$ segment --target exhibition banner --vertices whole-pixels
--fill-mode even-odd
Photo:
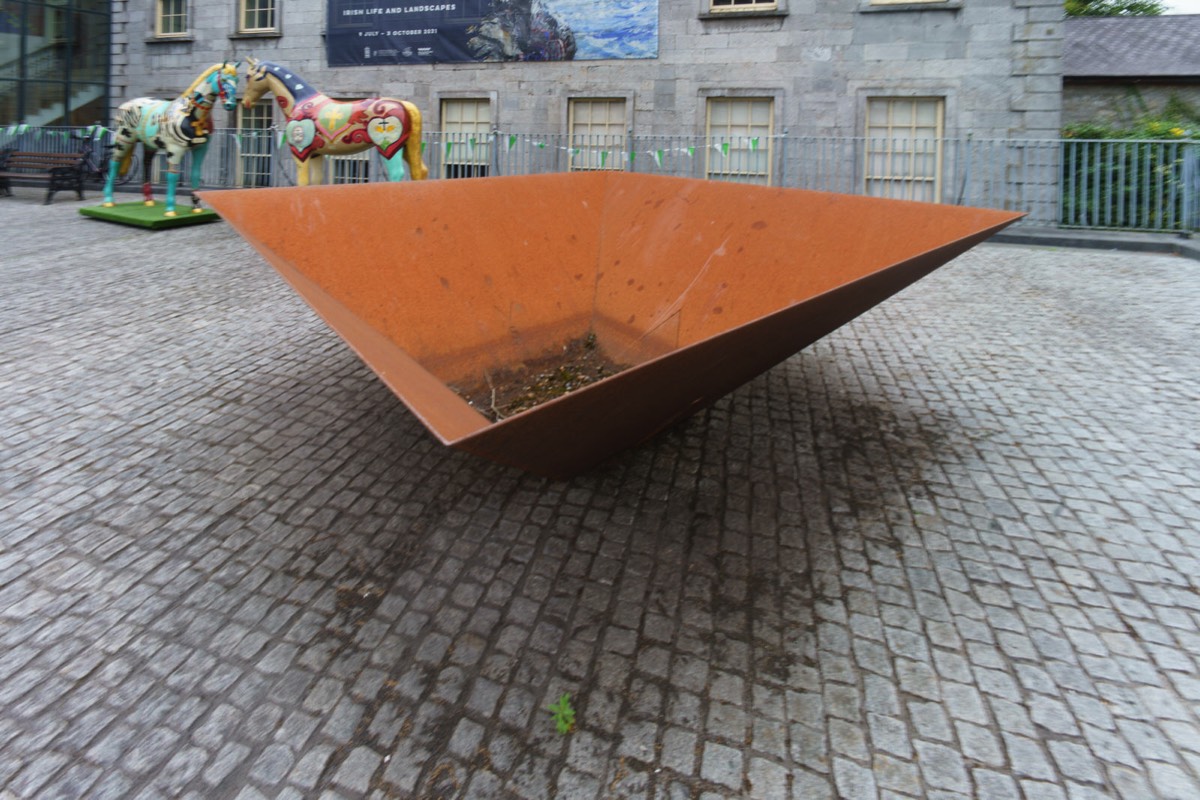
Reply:
[[[329,66],[363,66],[410,63],[545,61],[656,58],[658,47],[658,0],[462,0],[391,2],[384,0],[329,0],[326,39]]]

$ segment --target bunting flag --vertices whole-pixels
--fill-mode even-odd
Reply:
[[[468,139],[468,147],[469,151],[473,151],[475,147],[476,143],[476,138],[472,137]]]
[[[759,137],[753,137],[750,141],[750,147],[751,151],[757,151],[759,142]]]
[[[513,134],[509,134],[507,148],[510,152],[515,145],[518,137]]]
[[[663,150],[657,150],[650,153],[656,164],[660,168],[662,168],[662,164],[664,152]]]
[[[608,155],[608,151],[601,151],[600,156],[600,166],[602,170],[605,166]]]
[[[453,142],[447,141],[445,144],[445,149],[444,160],[449,160],[450,156],[453,146]]]

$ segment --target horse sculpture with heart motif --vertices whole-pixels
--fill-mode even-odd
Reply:
[[[404,162],[408,164],[411,180],[424,180],[429,174],[421,156],[421,114],[412,102],[390,98],[371,98],[354,101],[337,101],[318,91],[288,68],[271,62],[248,58],[249,72],[243,102],[244,108],[249,108],[268,92],[272,92],[286,117],[285,137],[297,165],[297,183],[301,185],[320,184],[323,179],[323,156],[348,155],[375,147],[385,161],[389,180],[396,181],[405,177]]]

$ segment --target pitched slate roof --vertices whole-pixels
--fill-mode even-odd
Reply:
[[[1067,17],[1064,26],[1064,76],[1068,78],[1091,77],[1127,77],[1200,78],[1200,15],[1165,15],[1150,17]]]

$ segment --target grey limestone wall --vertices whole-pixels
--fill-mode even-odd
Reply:
[[[202,68],[223,58],[253,55],[286,64],[327,93],[342,97],[380,95],[408,98],[422,107],[429,128],[437,130],[439,100],[445,97],[488,96],[493,99],[496,126],[535,133],[565,132],[569,97],[627,97],[631,128],[641,134],[702,134],[706,98],[725,94],[775,97],[775,129],[779,134],[861,136],[866,97],[874,95],[945,96],[947,134],[984,138],[1057,137],[1061,119],[1061,56],[1062,12],[1060,0],[969,0],[880,7],[863,0],[779,0],[779,13],[733,17],[706,14],[706,0],[661,0],[657,59],[536,63],[404,65],[382,68],[329,68],[325,63],[323,35],[325,3],[308,0],[280,3],[282,36],[261,38],[234,37],[236,2],[194,3],[188,41],[154,41],[151,2],[114,1],[114,98],[176,95]]]
[[[1194,111],[1200,111],[1200,84],[1157,83],[1152,81],[1139,81],[1128,84],[1097,85],[1093,84],[1065,84],[1063,92],[1063,125],[1085,122],[1100,122],[1122,127],[1133,127],[1141,117],[1161,114],[1171,100],[1184,103]]]

